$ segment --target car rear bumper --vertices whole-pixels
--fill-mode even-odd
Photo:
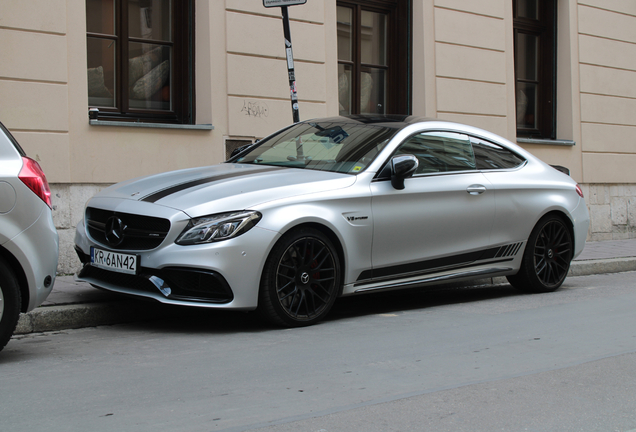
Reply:
[[[46,205],[42,203],[42,210],[37,220],[26,229],[3,245],[19,262],[25,275],[29,291],[28,303],[23,306],[23,311],[27,312],[35,308],[44,302],[52,290],[55,281],[58,262],[59,240],[58,234],[53,222],[51,212]]]
[[[584,199],[580,198],[578,206],[571,212],[572,221],[574,228],[574,250],[573,259],[579,256],[584,249],[590,223],[589,212]]]

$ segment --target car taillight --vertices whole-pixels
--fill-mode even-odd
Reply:
[[[584,195],[582,190],[580,186],[579,185],[578,183],[576,186],[576,191],[581,198],[584,198]]]
[[[23,166],[18,176],[21,181],[28,187],[52,209],[51,195],[51,191],[45,175],[39,164],[34,160],[28,157],[22,157],[23,161]]]

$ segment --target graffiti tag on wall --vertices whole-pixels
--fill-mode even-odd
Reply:
[[[269,109],[266,103],[259,101],[244,101],[243,106],[240,112],[245,115],[249,117],[264,118],[268,117],[269,113]]]

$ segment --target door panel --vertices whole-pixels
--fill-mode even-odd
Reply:
[[[495,210],[495,196],[490,184],[484,175],[478,172],[458,173],[423,176],[406,179],[404,190],[397,190],[392,187],[390,181],[378,181],[371,184],[374,231],[372,259],[374,271],[374,278],[391,276],[396,273],[410,273],[431,265],[420,266],[416,263],[443,257],[454,256],[484,249],[491,245],[490,238]],[[444,265],[443,259],[432,264]],[[470,260],[469,254],[465,259]]]

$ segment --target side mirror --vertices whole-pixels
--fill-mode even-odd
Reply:
[[[405,189],[404,180],[412,176],[418,168],[419,163],[416,157],[412,155],[399,155],[393,157],[390,162],[391,172],[391,183],[394,188],[398,190]]]

